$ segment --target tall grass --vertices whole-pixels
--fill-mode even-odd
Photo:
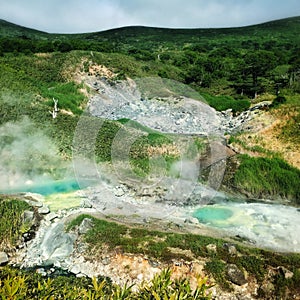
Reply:
[[[29,224],[25,224],[23,218],[23,214],[25,210],[31,210],[31,208],[26,202],[18,200],[12,199],[6,199],[2,196],[0,196],[0,250],[8,250],[14,246],[15,246],[20,237],[22,233],[25,233],[28,228]]]
[[[269,196],[276,197],[276,196],[292,200],[299,204],[300,204],[300,170],[293,167],[288,164],[283,160],[279,158],[267,158],[259,157],[257,158],[246,155],[240,155],[241,163],[234,177],[234,185],[240,190],[251,193],[254,197],[261,198],[266,198]]]

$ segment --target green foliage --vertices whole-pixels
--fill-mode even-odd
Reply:
[[[0,295],[3,300],[44,299],[43,300],[65,299],[76,300],[84,299],[89,300],[117,300],[168,299],[184,299],[207,300],[211,299],[211,294],[209,290],[212,286],[208,282],[207,278],[198,277],[196,288],[192,290],[189,279],[185,278],[181,278],[177,280],[171,279],[171,271],[167,269],[158,274],[148,283],[144,282],[134,291],[132,287],[126,284],[122,287],[116,284],[112,284],[108,279],[98,278],[77,278],[72,276],[68,277],[59,276],[52,278],[43,278],[37,274],[18,271],[14,269],[5,268],[0,270]]]
[[[250,273],[254,275],[257,279],[258,281],[262,281],[263,280],[266,273],[266,270],[265,265],[263,259],[257,257],[252,255],[248,255],[250,256],[244,256],[239,259],[239,264],[243,267]]]
[[[287,164],[286,162],[279,158],[266,158],[260,157],[256,158],[245,155],[240,155],[241,163],[234,177],[234,183],[237,188],[242,191],[248,192],[258,198],[262,198],[270,196],[275,196],[277,195],[281,197],[290,199],[300,204],[300,188],[299,186],[300,174],[299,170]]]
[[[186,259],[186,255],[178,253],[173,253],[169,248],[180,248],[184,250],[191,250],[196,256],[200,255],[207,244],[211,243],[215,243],[221,246],[223,240],[218,240],[213,238],[195,235],[170,233],[164,233],[156,231],[150,231],[139,228],[127,228],[126,226],[115,223],[93,218],[87,215],[82,215],[71,222],[68,226],[68,231],[80,224],[84,218],[92,218],[94,225],[92,229],[88,231],[85,237],[86,242],[90,245],[91,249],[97,249],[101,250],[104,245],[108,245],[110,249],[121,248],[124,252],[135,253],[141,253],[167,261],[169,261],[174,258],[178,258],[182,257]]]
[[[288,115],[289,113],[289,118],[288,120],[281,129],[279,136],[280,139],[286,142],[292,143],[293,144],[297,147],[299,145],[300,141],[299,129],[300,119],[300,106],[299,97],[298,99],[298,103],[295,105],[291,105],[286,107],[283,111],[283,115]]]
[[[210,94],[218,94],[220,90],[235,89],[228,92],[232,95],[244,94],[252,98],[257,92],[274,91],[274,85],[278,83],[286,87],[290,81],[290,88],[295,91],[299,88],[298,79],[299,61],[297,51],[300,42],[298,33],[299,29],[298,18],[290,18],[253,26],[238,28],[214,29],[164,29],[141,27],[128,27],[93,33],[68,35],[64,34],[50,34],[23,28],[1,20],[0,27],[0,54],[7,56],[13,54],[14,58],[21,53],[28,55],[32,53],[51,53],[55,56],[69,55],[73,51],[93,51],[93,61],[110,67],[118,74],[118,78],[149,76],[157,76],[174,79],[190,84],[202,89],[209,89]],[[57,82],[50,77],[49,82]]]
[[[207,283],[207,278],[198,278],[196,290],[192,290],[189,282],[187,278],[182,278],[176,281],[172,281],[171,276],[171,271],[167,269],[156,275],[155,275],[150,284],[144,283],[141,288],[137,299],[154,299],[152,300],[176,299],[180,300],[183,299],[194,299],[205,300],[211,299],[211,295],[209,292],[209,288],[212,286]]]
[[[0,249],[10,248],[16,245],[18,240],[24,232],[25,228],[29,229],[29,224],[24,224],[23,215],[24,210],[30,210],[31,208],[26,202],[14,199],[6,199],[3,195],[0,198],[0,217],[1,215],[0,222]]]
[[[278,96],[271,102],[273,103],[269,106],[272,108],[275,108],[282,104],[286,102],[288,100],[283,96]]]
[[[225,270],[226,268],[226,264],[223,262],[217,259],[211,259],[213,260],[209,261],[205,264],[205,268],[214,278],[219,285],[226,290],[231,290],[230,284],[228,282],[226,278]]]
[[[219,111],[223,111],[228,109],[232,109],[233,112],[240,112],[245,110],[249,108],[250,106],[250,101],[248,100],[243,99],[241,100],[237,100],[229,96],[215,96],[207,94],[202,94],[204,98],[210,106],[214,107],[215,109]]]
[[[51,99],[47,103],[52,109],[53,103],[52,98],[58,99],[58,108],[61,109],[69,110],[76,114],[81,114],[85,98],[83,94],[78,91],[80,87],[73,82],[69,82],[67,83],[55,83],[49,87],[42,88],[41,95],[46,98]]]
[[[2,286],[1,291],[0,289],[0,294],[3,300],[25,299],[26,295],[26,288],[25,279],[27,279],[23,276],[18,276],[17,278],[8,276],[2,281],[0,278],[0,287]]]

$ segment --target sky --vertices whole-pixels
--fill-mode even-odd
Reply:
[[[175,28],[187,28],[236,27],[257,24],[273,20],[300,15],[300,0],[294,0],[0,0],[0,18],[13,23],[51,33],[79,33],[100,31],[120,27],[134,25]]]

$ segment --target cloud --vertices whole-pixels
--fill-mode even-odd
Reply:
[[[248,25],[291,16],[300,15],[300,8],[298,0],[263,0],[191,0],[187,1],[181,0],[72,0],[55,0],[48,1],[38,0],[32,0],[26,1],[20,0],[0,1],[0,18],[25,26],[50,32],[63,32],[68,33],[97,31],[124,26],[135,25],[140,25],[162,27],[187,28],[227,27]]]

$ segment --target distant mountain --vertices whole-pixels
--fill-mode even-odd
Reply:
[[[49,34],[45,32],[25,27],[8,22],[4,20],[0,19],[0,37],[24,37],[37,39],[42,38],[49,37]]]
[[[235,36],[248,36],[255,35],[256,37],[260,36],[266,38],[275,38],[286,34],[291,35],[299,35],[300,29],[300,16],[271,21],[256,25],[229,28],[181,29],[161,28],[138,26],[131,26],[112,29],[104,31],[78,34],[53,34],[33,29],[28,28],[11,23],[4,20],[0,20],[0,37],[26,37],[32,39],[53,39],[57,38],[95,40],[106,40],[129,43],[135,43],[140,41],[150,40],[154,42],[167,42],[184,43],[201,41],[204,38],[215,38],[222,39]]]

